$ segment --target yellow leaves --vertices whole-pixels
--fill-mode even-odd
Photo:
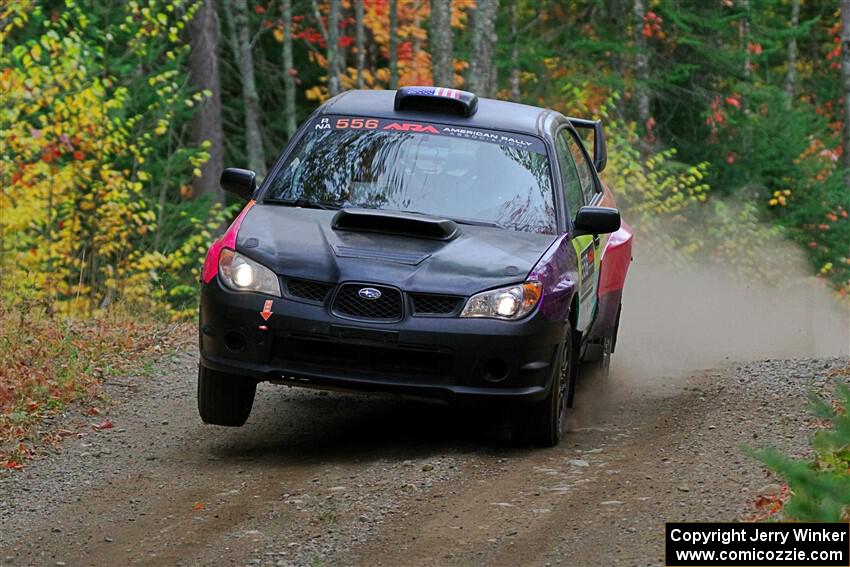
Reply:
[[[780,190],[774,191],[772,197],[767,203],[772,207],[780,206],[784,207],[787,203],[787,199],[791,196],[791,190]]]
[[[162,94],[148,108],[131,106],[137,102],[115,77],[103,74],[103,36],[84,29],[91,24],[75,0],[68,0],[58,22],[44,18],[42,29],[28,30],[29,41],[0,49],[0,208],[3,212],[0,236],[7,244],[6,257],[20,274],[29,274],[35,296],[51,292],[68,311],[100,304],[104,294],[143,305],[170,317],[184,312],[183,306],[173,309],[168,305],[169,292],[191,274],[199,274],[201,258],[196,249],[207,245],[210,233],[227,220],[221,208],[214,208],[209,224],[186,218],[199,230],[168,255],[138,251],[149,246],[158,222],[151,170],[163,163],[161,137],[167,134],[176,111],[183,105],[182,78],[175,62],[185,50],[174,37],[171,47],[159,40],[158,60],[147,65],[160,68],[139,78]],[[129,60],[143,49],[152,33],[178,33],[193,10],[167,10],[176,0],[145,0],[145,17],[138,2],[123,4],[124,15],[107,40],[128,42]],[[191,175],[198,175],[206,156],[204,149],[180,149],[179,166],[171,170],[172,192],[188,184]],[[0,39],[6,38],[19,7],[30,2],[17,0],[12,7],[0,0]],[[191,94],[189,104],[201,101],[211,93]],[[175,294],[185,299],[185,289]]]
[[[283,42],[284,40],[284,30],[280,27],[276,27],[273,31],[273,36],[277,42]]]
[[[305,97],[309,100],[321,102],[328,99],[329,97],[326,87],[319,86],[315,86],[310,88],[305,91]]]

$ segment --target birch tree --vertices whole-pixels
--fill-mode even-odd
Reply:
[[[398,68],[398,11],[397,0],[389,0],[389,45],[390,89],[396,89],[398,86],[399,73]]]
[[[435,85],[450,88],[454,87],[453,53],[453,34],[451,24],[451,0],[432,0],[431,4],[430,27],[430,43],[432,52],[433,80]]]
[[[846,169],[845,176],[845,183],[850,189],[850,0],[842,0],[841,9],[841,69],[843,104],[843,154],[843,164]]]
[[[365,46],[364,13],[364,9],[363,0],[354,0],[355,14],[355,38],[356,60],[356,85],[358,89],[364,89],[364,78],[365,56],[366,55]]]
[[[511,100],[518,102],[520,99],[520,80],[519,57],[519,40],[518,17],[519,19],[518,8],[519,0],[512,0],[511,4],[510,13],[511,23],[510,21],[511,37],[511,54],[510,59],[511,63],[509,80],[510,84]]]
[[[282,13],[284,29],[283,48],[284,81],[284,108],[286,123],[286,131],[289,139],[295,134],[296,126],[295,94],[296,92],[295,71],[293,60],[292,27],[292,13],[291,0],[282,0]]]
[[[266,172],[265,157],[262,138],[262,129],[260,123],[260,101],[256,85],[249,19],[249,14],[246,0],[226,0],[225,5],[232,28],[231,41],[235,59],[238,64],[244,103],[244,117],[246,148],[248,166],[262,178]]]
[[[223,142],[221,92],[218,61],[219,22],[215,7],[214,0],[203,0],[188,27],[188,31],[191,50],[188,57],[189,67],[189,79],[194,89],[207,93],[192,121],[192,141],[199,146],[205,142],[209,142],[208,154],[209,158],[201,167],[201,177],[193,177],[193,193],[198,196],[211,196],[214,202],[224,202],[224,194],[218,181],[223,170],[224,151]]]
[[[473,15],[472,53],[470,58],[469,75],[469,82],[471,90],[482,96],[491,96],[495,90],[493,62],[493,48],[497,39],[495,25],[498,7],[498,0],[479,0]]]
[[[329,75],[328,82],[329,92],[332,97],[340,93],[340,85],[339,76],[341,65],[341,56],[339,48],[339,33],[340,15],[341,9],[340,4],[340,0],[329,0],[329,6],[327,30],[327,49],[328,69]]]
[[[638,122],[643,127],[647,126],[650,116],[650,96],[648,83],[649,75],[649,65],[646,38],[643,33],[643,25],[646,14],[646,7],[645,0],[634,0],[633,9],[634,23],[633,28],[634,32],[635,54],[634,60],[635,66],[635,76],[637,81],[636,92],[636,99]]]
[[[787,98],[786,107],[790,109],[795,95],[797,78],[796,69],[797,52],[798,48],[797,43],[797,34],[799,22],[800,4],[800,0],[792,0],[791,29],[791,35],[788,42],[788,57],[787,70],[784,88]]]

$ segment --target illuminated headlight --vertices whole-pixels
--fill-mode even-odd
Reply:
[[[237,291],[250,291],[277,296],[281,296],[279,281],[278,277],[268,268],[228,248],[221,249],[219,260],[219,273],[226,286]]]
[[[542,283],[534,281],[476,294],[469,299],[460,316],[465,317],[481,317],[513,320],[522,318],[533,310],[538,303],[542,294]]]

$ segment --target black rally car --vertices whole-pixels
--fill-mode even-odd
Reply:
[[[607,160],[601,123],[569,118],[551,110],[476,97],[473,93],[436,87],[408,87],[393,91],[348,91],[323,104],[301,127],[259,188],[253,172],[230,168],[221,175],[224,189],[250,200],[222,238],[211,246],[203,269],[200,311],[199,411],[204,422],[238,427],[248,419],[259,380],[318,388],[385,392],[444,399],[489,398],[515,404],[516,430],[531,443],[553,446],[562,435],[565,411],[571,404],[579,361],[593,359],[605,370],[615,343],[622,289],[631,253],[631,234],[614,206],[613,196],[597,175]],[[593,156],[585,150],[576,128],[593,130]]]

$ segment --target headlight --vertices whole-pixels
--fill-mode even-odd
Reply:
[[[525,283],[477,294],[471,297],[461,313],[460,317],[481,317],[513,320],[522,318],[533,310],[539,301],[542,294],[542,283],[535,281],[525,282]]]
[[[226,286],[237,291],[252,291],[270,295],[281,296],[280,286],[278,277],[268,268],[228,248],[221,249],[219,260],[219,273]]]

